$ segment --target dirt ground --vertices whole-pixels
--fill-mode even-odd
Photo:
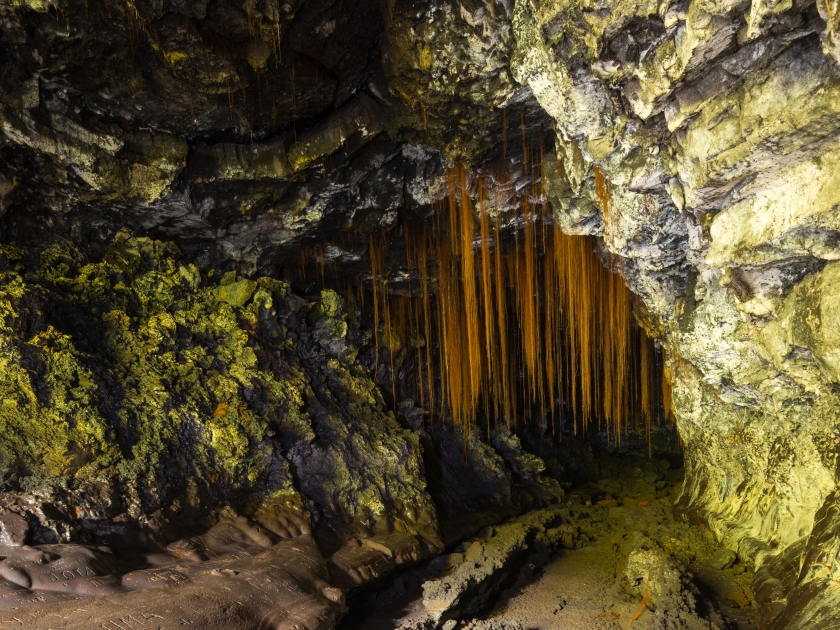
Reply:
[[[439,627],[449,630],[628,629],[753,630],[756,612],[750,587],[752,574],[732,551],[719,547],[708,529],[675,519],[672,506],[681,486],[682,470],[672,470],[665,460],[600,458],[601,479],[569,490],[562,507],[541,515],[523,515],[505,525],[488,528],[426,566],[405,573],[376,590],[350,598],[350,612],[340,626],[342,630],[423,630]]]

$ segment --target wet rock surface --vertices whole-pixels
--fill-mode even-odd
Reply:
[[[276,628],[330,628],[341,609],[341,592],[327,586],[325,566],[310,536],[298,540],[283,542],[274,547],[257,552],[219,557],[190,569],[160,567],[146,579],[155,581],[154,585],[139,589],[129,578],[128,587],[114,587],[112,594],[97,593],[86,584],[71,584],[85,579],[62,582],[63,590],[45,594],[41,590],[14,593],[5,597],[3,614],[6,622],[33,628],[72,628],[136,626],[148,625],[157,628],[173,628],[191,625],[209,628],[231,628],[254,629],[268,626]],[[57,548],[52,551],[72,554],[71,550]],[[78,588],[73,595],[66,595],[72,587]],[[81,595],[101,595],[82,600]],[[104,577],[92,581],[105,582]]]
[[[133,549],[133,555],[118,555],[105,546],[62,543],[32,546],[0,546],[0,575],[3,579],[0,619],[29,628],[149,627],[172,628],[193,625],[209,628],[287,628],[329,628],[343,611],[343,593],[327,583],[330,573],[311,534],[283,539],[227,509],[217,524],[200,536],[175,541],[164,548]]]

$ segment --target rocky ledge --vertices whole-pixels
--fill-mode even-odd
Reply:
[[[179,513],[202,501],[210,514],[227,502],[244,515],[255,514],[268,488],[302,500],[330,557],[348,542],[398,532],[416,537],[405,557],[442,544],[432,501],[421,480],[420,436],[386,414],[375,388],[354,363],[353,326],[344,331],[335,295],[296,299],[274,277],[309,244],[326,243],[346,231],[366,233],[396,227],[407,214],[429,215],[448,165],[460,162],[481,173],[522,173],[536,143],[542,148],[541,185],[564,232],[598,236],[602,248],[621,258],[639,320],[665,349],[676,420],[686,451],[686,479],[679,506],[754,569],[765,628],[830,627],[838,609],[839,298],[837,173],[840,94],[839,1],[709,0],[592,1],[538,0],[390,0],[378,4],[337,1],[0,0],[0,234],[24,250],[3,249],[3,447],[6,475],[28,479],[27,496],[58,496],[55,511],[11,503],[9,510],[30,520],[35,534],[64,540],[106,518],[165,523],[175,501]],[[489,447],[480,447],[470,465],[491,483],[444,494],[453,506],[467,496],[477,513],[524,498]],[[147,266],[144,246],[126,245],[136,235],[178,243],[185,261]],[[328,247],[331,263],[352,265],[359,253]],[[190,456],[176,463],[166,455],[175,439]],[[69,255],[47,235],[78,250]]]

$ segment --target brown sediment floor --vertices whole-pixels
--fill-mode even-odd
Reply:
[[[499,526],[488,528],[423,568],[403,574],[377,592],[351,597],[351,611],[341,625],[342,630],[358,629],[371,630],[389,629],[424,630],[442,626],[445,630],[612,629],[662,630],[669,628],[735,630],[753,630],[756,612],[750,587],[752,574],[733,552],[719,547],[708,529],[685,522],[674,516],[673,505],[681,484],[682,471],[669,469],[667,462],[642,459],[601,458],[601,479],[571,490],[562,504],[525,514]]]
[[[627,578],[622,580],[627,549],[637,537],[636,519],[647,517],[639,512],[659,512],[654,518],[661,518],[661,508],[643,506],[629,510],[618,508],[619,513],[609,518],[611,531],[601,539],[579,550],[564,550],[529,584],[500,603],[485,617],[490,621],[520,623],[523,628],[538,629],[590,630],[594,628],[613,629],[637,628],[641,630],[667,627],[665,615],[657,614],[656,606],[647,603],[643,607],[639,597],[630,592]],[[704,554],[702,560],[692,561],[689,565],[694,584],[700,592],[700,598],[694,593],[694,609],[685,601],[686,593],[681,594],[683,601],[672,602],[671,613],[683,621],[683,627],[712,628],[704,619],[721,627],[747,630],[755,627],[750,623],[755,611],[750,607],[751,595],[743,568],[719,570],[709,564],[711,558]],[[697,527],[666,522],[666,529],[671,529],[675,537]],[[712,600],[716,614],[706,605],[703,611],[697,600],[704,596]],[[707,544],[701,529],[702,550],[714,551],[714,544]]]

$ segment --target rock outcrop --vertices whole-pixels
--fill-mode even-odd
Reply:
[[[211,515],[216,506],[227,505],[258,515],[267,501],[277,508],[284,498],[299,506],[305,529],[311,513],[317,534],[327,548],[374,533],[390,533],[396,525],[439,546],[434,504],[425,490],[419,440],[384,412],[376,387],[354,362],[359,327],[347,322],[342,299],[327,290],[314,305],[290,293],[286,284],[266,278],[255,281],[231,273],[212,279],[190,264],[182,264],[170,246],[121,234],[100,264],[81,264],[72,248],[56,245],[43,251],[36,265],[28,269],[13,250],[3,252],[7,270],[2,272],[4,313],[3,456],[5,481],[48,495],[55,495],[70,513],[76,531],[35,534],[38,543],[77,538],[123,514],[126,528],[155,518],[165,537],[173,526]]]
[[[430,215],[448,164],[459,161],[491,176],[502,164],[514,177],[524,176],[528,150],[520,136],[543,133],[542,187],[564,232],[599,236],[604,250],[622,258],[627,284],[638,298],[637,318],[666,350],[674,410],[687,457],[682,512],[707,523],[723,543],[754,567],[765,627],[799,629],[837,618],[836,502],[840,445],[839,229],[840,81],[837,1],[701,0],[660,1],[472,0],[291,2],[0,0],[0,234],[43,260],[27,267],[20,251],[3,249],[2,263],[3,475],[31,479],[30,492],[60,483],[83,519],[125,513],[136,519],[173,505],[179,485],[190,478],[212,480],[217,502],[271,492],[301,493],[322,546],[334,554],[348,541],[400,532],[433,547],[441,541],[434,503],[424,485],[419,435],[385,414],[374,387],[354,361],[355,342],[330,293],[311,301],[294,298],[273,277],[307,245],[347,231],[368,232],[397,225],[404,214]],[[180,243],[185,262],[148,253],[161,246],[123,236],[120,229]],[[359,247],[329,248],[327,260],[358,276]],[[45,232],[75,244],[84,254],[44,246]],[[165,455],[175,440],[191,455],[176,467]],[[483,495],[462,487],[449,493],[451,504]],[[36,535],[59,521],[43,513]],[[203,501],[209,490],[198,486],[184,494]],[[221,278],[200,270],[227,269]]]
[[[838,477],[838,392],[832,357],[837,353],[833,304],[840,286],[834,280],[836,200],[832,162],[837,144],[838,66],[819,41],[830,41],[824,18],[827,4],[695,3],[622,3],[618,8],[580,8],[562,3],[517,2],[513,21],[517,48],[511,62],[515,78],[531,86],[538,101],[553,118],[565,159],[571,185],[555,184],[555,208],[561,222],[601,236],[607,249],[626,258],[628,283],[644,304],[644,321],[667,348],[675,412],[686,455],[687,476],[681,504],[686,513],[704,520],[728,546],[757,567],[809,540],[813,549],[819,513],[828,512]],[[785,589],[778,589],[764,623],[774,627],[807,627],[816,620],[832,618],[837,589],[804,569]],[[595,167],[613,184],[608,204],[599,207],[600,222],[578,208],[595,205]]]

